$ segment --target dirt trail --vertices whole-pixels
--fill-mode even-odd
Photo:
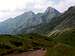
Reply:
[[[8,56],[44,56],[46,54],[46,50],[44,50],[40,49],[40,50],[33,51],[25,52],[19,54],[15,54],[5,55]]]

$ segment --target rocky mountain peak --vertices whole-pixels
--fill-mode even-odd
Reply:
[[[21,15],[26,15],[24,16],[28,15],[29,16],[30,14],[31,16],[36,14],[35,13],[31,11],[27,11],[29,12],[25,12]]]
[[[45,12],[48,13],[60,13],[54,8],[50,7],[49,6]]]
[[[75,6],[72,6],[68,9],[71,10],[75,10]]]

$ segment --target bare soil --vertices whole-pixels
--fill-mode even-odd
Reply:
[[[38,50],[32,51],[20,53],[18,54],[14,54],[4,55],[7,56],[45,56],[46,52],[46,50],[40,49]]]

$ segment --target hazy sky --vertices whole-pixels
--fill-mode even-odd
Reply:
[[[63,12],[69,8],[67,7],[74,6],[75,4],[75,0],[0,0],[0,21],[6,20],[8,17],[12,17],[20,14],[24,12],[25,11],[33,11],[37,13],[38,12],[42,12],[46,10],[46,8],[50,6],[57,9],[58,11]]]

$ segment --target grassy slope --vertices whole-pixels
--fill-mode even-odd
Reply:
[[[54,33],[56,34],[49,36],[51,37],[55,40],[53,41],[57,44],[54,44],[54,46],[48,48],[48,50],[46,56],[75,56],[75,29],[71,29],[73,30],[64,30],[60,32]]]

